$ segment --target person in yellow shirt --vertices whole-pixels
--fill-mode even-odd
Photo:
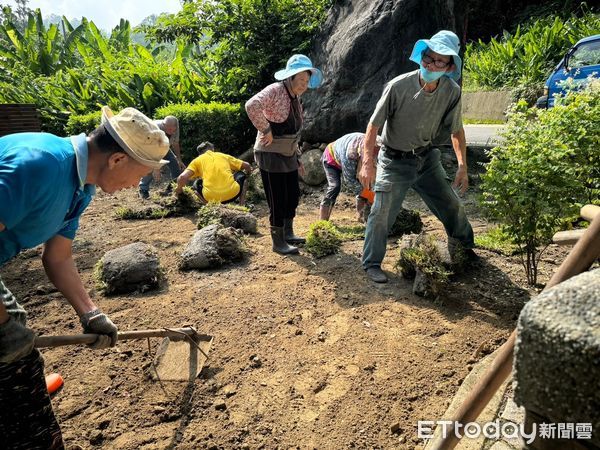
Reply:
[[[196,179],[193,186],[201,202],[206,203],[210,201],[221,203],[226,203],[239,200],[240,205],[244,205],[247,186],[246,180],[252,169],[249,163],[245,162],[230,155],[214,151],[214,145],[209,142],[203,142],[196,148],[199,154],[177,178],[177,185],[176,194],[181,194],[184,186],[192,179]]]

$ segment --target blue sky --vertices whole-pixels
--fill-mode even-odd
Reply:
[[[179,0],[30,0],[28,6],[32,9],[40,8],[43,16],[54,14],[61,16],[65,15],[68,19],[85,17],[92,21],[100,28],[108,31],[119,23],[120,18],[128,19],[132,26],[136,26],[146,17],[152,14],[159,14],[163,12],[173,13],[182,9]],[[2,3],[14,6],[14,0],[3,0]]]

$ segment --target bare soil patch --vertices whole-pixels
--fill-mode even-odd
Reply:
[[[514,327],[522,305],[537,292],[527,289],[518,256],[507,257],[479,249],[482,261],[455,280],[437,303],[412,295],[412,283],[395,274],[387,285],[376,285],[368,281],[360,265],[362,241],[345,242],[339,254],[316,260],[305,253],[285,258],[272,252],[266,206],[258,205],[259,234],[244,238],[250,254],[244,262],[208,272],[178,271],[178,256],[196,230],[194,215],[142,221],[116,220],[115,208],[140,202],[134,189],[111,196],[100,193],[81,220],[81,228],[73,247],[78,267],[96,302],[122,330],[196,325],[200,332],[215,336],[208,365],[192,385],[164,383],[164,388],[147,376],[150,359],[147,342],[120,342],[116,348],[96,352],[83,347],[66,347],[44,351],[48,372],[59,371],[65,379],[65,387],[52,398],[69,448],[145,449],[316,448],[421,448],[416,432],[417,421],[439,419],[473,363],[500,346]],[[39,334],[80,333],[80,325],[73,310],[46,279],[37,248],[23,253],[2,269],[3,280],[28,309],[30,324]],[[158,291],[105,298],[93,288],[92,268],[105,251],[136,241],[146,242],[157,248],[167,281]],[[303,196],[295,229],[303,234],[317,217],[317,192]],[[544,255],[539,279],[544,284],[568,251],[552,245]],[[342,195],[332,217],[337,224],[354,225],[353,199]],[[422,211],[425,230],[444,237],[443,229],[416,197],[409,197],[405,206]],[[390,240],[383,268],[392,274],[398,255],[397,244]],[[467,198],[467,208],[477,233],[489,226],[478,217],[473,199]],[[160,340],[151,341],[151,348],[154,353]]]

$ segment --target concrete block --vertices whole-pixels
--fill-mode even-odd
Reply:
[[[518,334],[515,351],[515,400],[517,404],[557,423],[592,423],[592,444],[600,446],[600,321],[600,268],[577,276],[545,292],[527,304],[520,315],[517,328]]]

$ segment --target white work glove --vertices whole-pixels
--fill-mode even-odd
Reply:
[[[98,309],[96,309],[87,313],[83,314],[80,318],[84,333],[99,334],[98,339],[93,343],[87,345],[91,348],[96,349],[100,349],[115,346],[118,338],[118,329],[110,319]]]

